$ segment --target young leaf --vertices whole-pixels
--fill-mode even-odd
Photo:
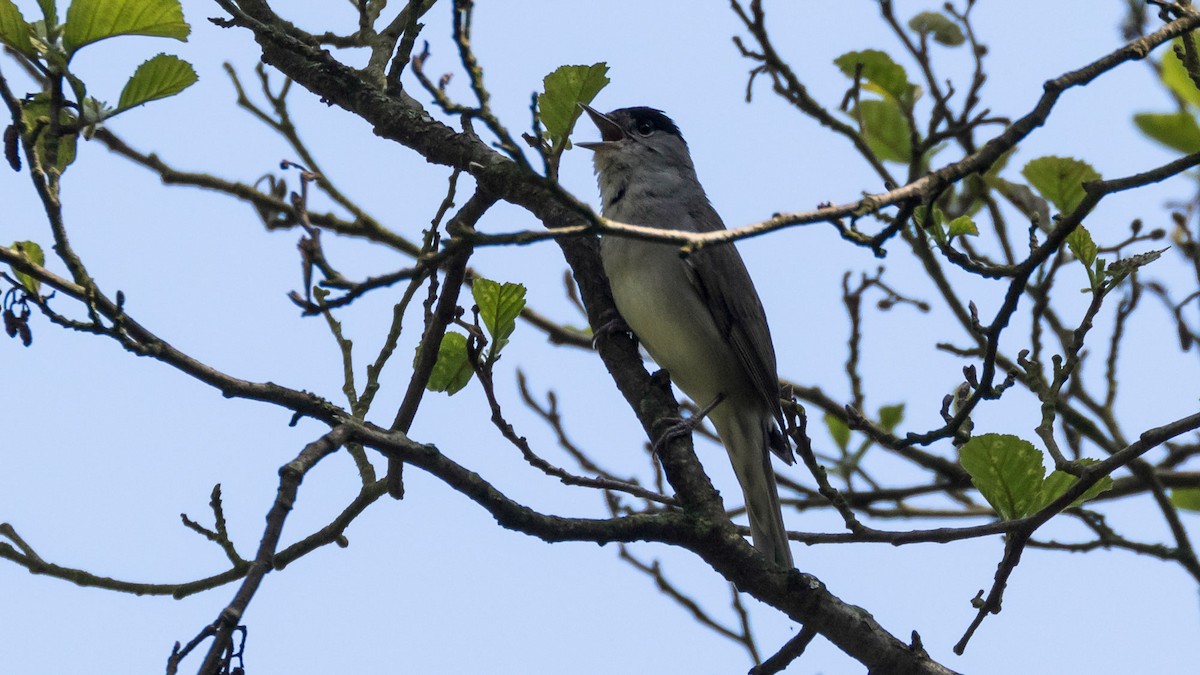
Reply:
[[[889,55],[882,51],[870,50],[852,51],[838,57],[833,61],[847,77],[853,79],[860,64],[862,68],[861,76],[868,90],[875,91],[893,99],[906,109],[911,109],[916,97],[917,87],[909,82],[904,68],[893,61]]]
[[[438,392],[445,392],[452,396],[468,384],[474,372],[469,362],[466,348],[467,340],[466,336],[456,332],[446,332],[439,347],[437,360],[432,370],[426,386],[428,390]]]
[[[944,15],[938,12],[930,12],[926,11],[914,16],[909,22],[910,29],[919,34],[929,34],[935,42],[947,46],[959,46],[965,42],[965,37],[960,27]]]
[[[140,65],[125,85],[121,93],[117,111],[123,111],[150,101],[171,96],[180,92],[196,82],[198,78],[191,64],[175,56],[166,54],[159,54]]]
[[[561,66],[544,78],[543,83],[544,91],[537,97],[538,115],[546,131],[546,135],[554,154],[570,146],[568,137],[581,113],[578,103],[588,104],[610,81],[606,74],[609,68],[605,62],[589,65]]]
[[[931,206],[925,205],[916,208],[913,213],[913,217],[917,226],[928,231],[939,244],[945,244],[947,240],[945,225],[945,216],[941,208],[935,204]]]
[[[22,104],[22,116],[25,127],[31,133],[40,127],[34,149],[35,155],[45,171],[49,169],[49,158],[47,145],[50,110],[49,95],[42,93]],[[77,133],[64,133],[59,136],[56,167],[60,174],[75,160],[77,137]],[[60,113],[60,123],[66,125],[73,121],[71,114],[63,109]]]
[[[1042,494],[1035,510],[1039,510],[1064,493],[1078,479],[1073,475],[1059,470],[1055,470],[1048,475],[1043,482],[1042,487]]]
[[[472,287],[472,293],[476,304],[480,311],[480,317],[485,328],[491,337],[491,346],[489,350],[489,359],[494,358],[507,343],[510,336],[515,329],[515,320],[525,306],[525,288],[522,284],[508,283],[500,283],[477,276]]]
[[[63,36],[63,43],[69,57],[82,47],[94,42],[119,35],[139,35],[165,37],[186,41],[191,28],[184,19],[180,0],[73,0],[68,8]]]
[[[827,412],[824,417],[824,422],[833,440],[840,450],[846,451],[850,442],[851,431],[847,425],[839,418]]]
[[[913,216],[914,220],[919,227],[925,228],[929,223],[926,222],[929,216],[930,211],[932,211],[933,220],[931,224],[944,225],[945,221],[945,217],[943,211],[936,204],[931,207],[923,205],[913,210]]]
[[[1191,113],[1185,112],[1162,114],[1141,113],[1134,116],[1135,125],[1146,135],[1152,139],[1175,150],[1188,154],[1200,151],[1200,127]]]
[[[1065,472],[1056,470],[1049,475],[1043,483],[1041,504],[1034,510],[1039,510],[1060,496],[1079,479],[1075,476]],[[1078,498],[1071,503],[1070,507],[1077,507],[1110,489],[1113,483],[1111,476],[1105,476],[1088,489]],[[1085,465],[1095,463],[1095,459],[1081,459],[1080,463]]]
[[[37,243],[30,241],[18,241],[13,244],[11,248],[15,249],[25,260],[39,266],[44,266],[45,262],[44,250]],[[40,286],[40,281],[24,273],[13,269],[17,279],[27,291],[37,296]]]
[[[1095,260],[1097,253],[1097,247],[1088,231],[1083,225],[1079,225],[1066,237],[1066,242],[1070,251],[1086,266],[1090,267]]]
[[[53,26],[58,24],[58,19],[55,0],[38,0],[38,3],[43,15],[46,25]]]
[[[0,0],[0,43],[7,45],[23,55],[32,58],[36,56],[36,51],[30,39],[31,29],[21,13],[12,0]]]
[[[905,405],[901,403],[892,405],[882,406],[879,410],[879,426],[888,433],[892,433],[899,424],[903,420]]]
[[[1178,508],[1200,512],[1200,488],[1179,488],[1171,491],[1170,498],[1171,503]]]
[[[1036,512],[1041,500],[1043,479],[1045,474],[1041,453],[1031,444],[1015,436],[1002,434],[984,434],[970,439],[960,450],[960,462],[971,478],[972,482],[1001,518],[1007,520],[1021,518]]]
[[[948,232],[950,237],[971,235],[976,236],[979,234],[978,229],[972,218],[967,215],[962,215],[952,220],[948,226]]]
[[[860,101],[857,113],[861,120],[863,135],[869,146],[881,160],[908,163],[912,158],[912,149],[909,125],[897,103],[891,99],[869,100]]]
[[[1165,51],[1161,64],[1161,79],[1170,89],[1184,101],[1190,105],[1200,107],[1200,91],[1187,72],[1184,65],[1173,48]],[[1180,38],[1172,42],[1173,47],[1182,44]]]
[[[1111,489],[1113,485],[1113,479],[1109,476],[1105,476],[1098,481],[1093,486],[1089,488],[1077,499],[1070,506],[1076,507],[1081,505],[1086,502]]]
[[[1084,182],[1099,180],[1101,175],[1087,163],[1077,159],[1052,156],[1046,156],[1029,161],[1022,170],[1022,174],[1032,187],[1058,208],[1061,213],[1069,213],[1077,207],[1086,194],[1082,186]]]

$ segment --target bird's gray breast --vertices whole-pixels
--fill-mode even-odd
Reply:
[[[710,404],[718,394],[733,396],[743,392],[726,391],[732,386],[747,389],[751,384],[726,336],[721,333],[694,282],[694,277],[676,245],[649,242],[607,235],[601,241],[601,252],[605,271],[610,280],[617,308],[624,320],[656,362],[668,371],[676,385],[700,406]]]

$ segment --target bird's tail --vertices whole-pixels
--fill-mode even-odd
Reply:
[[[780,507],[777,486],[768,445],[769,432],[775,423],[769,413],[734,409],[722,410],[720,405],[710,416],[729,455],[744,495],[754,547],[780,566],[790,569],[794,566]]]

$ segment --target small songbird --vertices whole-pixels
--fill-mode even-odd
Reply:
[[[791,465],[796,460],[784,434],[775,354],[763,307],[742,258],[732,244],[707,247],[684,257],[677,245],[607,235],[601,239],[602,260],[620,316],[659,365],[668,371],[673,382],[701,408],[720,401],[708,414],[727,450],[744,495],[754,546],[780,566],[793,567],[769,450]],[[624,108],[605,114],[583,105],[601,134],[602,141],[575,144],[593,151],[604,217],[624,223],[691,232],[706,232],[726,229],[698,180],[688,147],[675,123],[659,110],[645,107]]]

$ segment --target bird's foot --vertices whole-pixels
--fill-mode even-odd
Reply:
[[[614,310],[605,312],[600,318],[602,322],[600,326],[593,331],[592,342],[593,349],[597,349],[599,341],[616,334],[628,334],[632,335],[632,331],[622,317]]]
[[[662,433],[658,435],[652,446],[652,451],[656,456],[671,443],[692,433],[699,422],[695,417],[688,418],[678,417],[668,417],[658,420],[659,425],[666,425]]]
[[[652,451],[657,454],[669,444],[682,437],[690,435],[711,412],[724,398],[724,394],[719,394],[714,400],[695,414],[689,417],[671,417],[659,419],[659,424],[667,424],[666,428],[659,434],[652,447]]]

